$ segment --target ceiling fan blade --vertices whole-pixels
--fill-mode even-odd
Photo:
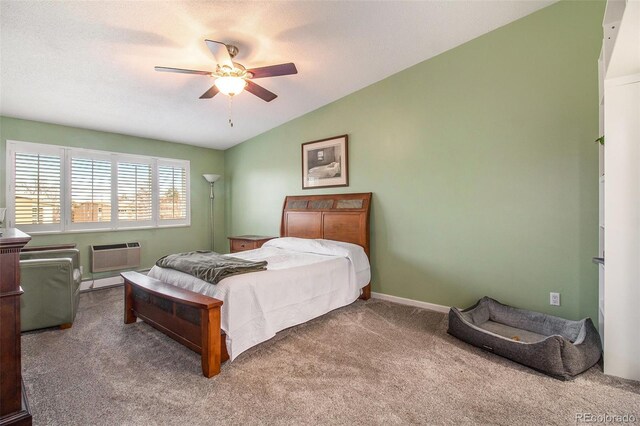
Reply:
[[[265,67],[255,68],[247,70],[249,72],[253,75],[252,79],[260,78],[278,76],[286,75],[297,74],[297,69],[294,63],[287,63],[283,64],[275,65]]]
[[[212,72],[205,71],[193,70],[176,68],[168,67],[164,67],[156,66],[155,69],[156,71],[165,72],[183,73],[188,74],[206,75],[210,76]]]
[[[247,84],[245,90],[251,93],[267,102],[270,102],[276,98],[277,98],[277,95],[264,88],[261,86],[256,84],[249,80],[246,80]]]
[[[205,42],[207,46],[213,55],[218,65],[222,66],[226,65],[233,68],[232,59],[228,51],[226,44],[216,41],[206,39]]]
[[[204,94],[200,96],[200,99],[209,99],[215,96],[219,91],[218,87],[214,85],[212,87],[207,90]]]

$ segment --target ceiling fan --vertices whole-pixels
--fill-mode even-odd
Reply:
[[[236,46],[208,39],[204,41],[216,60],[216,71],[203,71],[156,66],[155,71],[203,75],[216,78],[213,85],[199,99],[209,99],[213,97],[219,92],[231,97],[235,96],[245,90],[267,102],[274,100],[277,95],[252,81],[254,79],[286,75],[297,74],[296,66],[292,63],[287,63],[257,68],[247,69],[241,64],[233,61],[239,50]]]

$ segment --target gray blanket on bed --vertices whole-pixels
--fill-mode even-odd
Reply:
[[[230,276],[246,273],[266,270],[267,261],[254,262],[227,256],[223,256],[215,252],[209,251],[193,251],[189,252],[168,255],[161,258],[156,262],[156,266],[177,270],[213,284],[216,284],[223,279]]]

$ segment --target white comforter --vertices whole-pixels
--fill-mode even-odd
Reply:
[[[159,280],[224,301],[221,311],[221,327],[227,336],[226,344],[231,361],[246,350],[273,337],[279,331],[305,322],[353,302],[359,297],[360,291],[370,280],[370,268],[368,259],[362,248],[358,245],[327,240],[313,240],[287,237],[270,240],[260,249],[231,254],[231,256],[251,260],[264,260],[268,262],[267,271],[250,273],[229,277],[214,285],[178,271],[154,266],[148,275]]]

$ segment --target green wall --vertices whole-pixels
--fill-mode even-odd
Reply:
[[[14,140],[38,143],[43,143],[109,151],[190,160],[191,208],[191,227],[161,228],[146,230],[128,230],[105,232],[70,233],[47,235],[35,235],[30,245],[41,245],[72,242],[77,243],[80,250],[86,278],[91,277],[89,262],[89,245],[133,241],[139,241],[142,246],[142,268],[151,267],[158,258],[169,253],[199,249],[207,249],[209,245],[209,185],[202,177],[202,173],[212,173],[223,174],[224,166],[224,153],[221,151],[162,141],[37,122],[0,116],[0,206],[6,206],[6,140]],[[224,177],[215,186],[216,197],[214,210],[216,247],[227,247],[224,229]],[[112,275],[103,273],[95,276]]]
[[[226,227],[228,234],[253,233],[277,235],[284,195],[341,192],[373,192],[372,245],[373,291],[444,305],[468,306],[485,294],[510,304],[572,318],[590,316],[597,321],[597,268],[590,261],[597,252],[598,171],[597,146],[592,142],[598,135],[597,64],[604,2],[560,2],[381,81],[225,151],[225,176],[227,180]],[[349,133],[349,188],[301,191],[300,143]],[[561,292],[562,307],[549,307],[549,291]]]

